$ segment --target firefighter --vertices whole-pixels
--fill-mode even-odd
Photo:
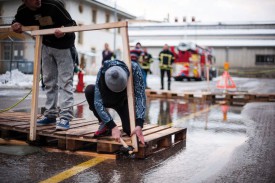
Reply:
[[[143,59],[144,60],[140,62],[140,65],[142,69],[143,77],[144,82],[146,89],[150,89],[147,84],[147,74],[151,72],[150,70],[150,66],[153,61],[154,61],[152,57],[152,55],[147,52],[147,48],[143,48],[144,54]]]
[[[165,72],[167,73],[168,81],[168,90],[170,90],[171,80],[172,65],[175,59],[173,53],[169,50],[169,46],[166,44],[165,44],[162,51],[159,54],[159,59],[160,63],[159,64],[161,76],[161,90],[165,89],[164,88],[164,76]]]

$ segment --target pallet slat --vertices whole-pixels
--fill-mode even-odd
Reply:
[[[46,142],[57,142],[58,148],[65,150],[70,150],[72,151],[80,149],[84,147],[88,144],[96,143],[96,152],[113,153],[119,150],[122,144],[114,141],[111,136],[106,136],[98,138],[93,137],[95,131],[98,129],[99,125],[97,120],[87,120],[83,118],[74,118],[70,123],[70,129],[66,131],[56,131],[55,128],[56,124],[53,124],[45,126],[37,126],[36,131],[37,138],[42,144]],[[183,141],[185,138],[183,131],[179,129],[173,128],[167,125],[163,126],[159,126],[154,124],[144,124],[143,133],[146,141],[146,145],[144,147],[140,142],[138,145],[139,150],[137,156],[139,158],[144,158],[148,156],[153,153],[156,153],[160,148],[165,149],[171,147],[174,143],[179,141]],[[22,118],[27,119],[29,114],[25,113],[20,113],[20,115],[15,118],[12,112],[2,115],[3,118],[0,117],[0,128],[3,133],[6,132],[11,135],[13,133],[8,133],[15,131],[22,134],[26,134],[24,136],[29,133],[30,123],[29,121],[22,121]],[[128,145],[132,145],[132,139],[123,132],[123,139]],[[121,122],[117,122],[119,129],[122,130]],[[172,139],[175,137],[174,142]]]

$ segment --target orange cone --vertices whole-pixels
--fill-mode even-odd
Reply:
[[[224,72],[221,78],[218,82],[216,86],[216,88],[221,89],[235,89],[236,87],[235,83],[234,82],[228,72],[229,71],[224,71]]]

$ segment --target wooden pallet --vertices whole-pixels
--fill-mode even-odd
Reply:
[[[107,136],[99,138],[94,138],[94,132],[98,129],[99,125],[97,120],[87,120],[83,118],[74,118],[70,123],[70,129],[66,131],[55,131],[55,124],[44,126],[37,126],[37,143],[40,144],[47,145],[51,142],[55,142],[54,144],[60,149],[73,151],[84,148],[88,146],[92,146],[96,148],[90,148],[90,150],[100,153],[115,153],[121,148],[121,144],[114,141],[111,136]],[[169,126],[161,126],[149,124],[145,124],[143,130],[145,141],[145,145],[139,144],[139,151],[136,155],[137,158],[145,158],[154,153],[159,152],[159,150],[167,149],[179,143],[185,142],[186,138],[186,129],[178,128],[173,128]],[[12,132],[20,133],[21,134],[25,134],[25,139],[26,141],[28,136],[30,125],[30,114],[21,112],[8,112],[4,113],[0,113],[0,124],[1,134],[2,138],[15,138]],[[124,134],[123,133],[123,138],[125,142],[129,145],[131,145],[131,138]],[[120,129],[122,129],[121,124],[117,123]]]
[[[162,90],[146,90],[146,94],[148,98],[156,98],[177,99],[184,99],[188,100],[199,99],[211,101],[217,101],[224,100],[228,101],[232,103],[238,103],[259,102],[275,102],[275,94],[259,94],[243,92],[239,92],[223,93],[222,92],[216,93],[218,92],[212,93],[203,93],[201,97],[194,96],[194,93],[190,92],[179,93],[175,92],[168,91]]]
[[[171,99],[178,98],[183,98],[183,95],[181,95],[178,93],[170,91],[162,90],[146,90],[146,96],[150,98],[167,98]]]

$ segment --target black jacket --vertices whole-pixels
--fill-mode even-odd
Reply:
[[[75,21],[72,19],[70,15],[66,10],[63,3],[59,0],[42,0],[41,3],[41,7],[35,11],[29,10],[24,3],[18,8],[17,13],[13,22],[18,22],[25,26],[31,26],[35,25],[40,26],[40,29],[56,28],[72,26],[76,25]],[[55,35],[47,35],[43,36],[43,43],[47,46],[59,49],[66,49],[74,46],[75,34],[73,33],[66,33],[64,37],[60,38],[56,38]]]

